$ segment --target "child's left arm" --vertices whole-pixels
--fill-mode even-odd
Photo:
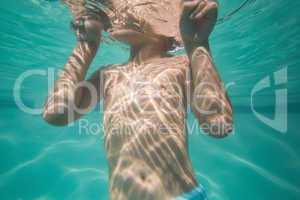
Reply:
[[[192,89],[191,106],[203,130],[214,137],[224,137],[232,131],[232,109],[230,101],[228,98],[219,75],[215,67],[210,53],[209,44],[209,36],[213,29],[217,19],[218,9],[218,5],[216,1],[208,0],[183,0],[183,10],[180,23],[181,35],[190,61],[190,65],[192,73]]]

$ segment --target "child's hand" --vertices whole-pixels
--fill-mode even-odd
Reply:
[[[181,17],[180,23],[181,35],[186,47],[188,48],[187,50],[191,49],[195,46],[203,45],[208,42],[208,38],[213,29],[217,19],[218,11],[218,5],[216,1],[210,0],[183,0],[183,11]]]
[[[89,19],[88,17],[84,16],[82,17],[77,19],[71,23],[71,26],[73,30],[74,30],[78,40],[81,41],[89,42],[93,43],[97,43],[100,41],[101,37],[101,32],[103,29],[103,25],[99,20],[95,19]]]

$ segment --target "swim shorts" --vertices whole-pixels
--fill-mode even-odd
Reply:
[[[207,196],[205,191],[203,187],[204,186],[199,185],[198,187],[194,189],[190,192],[185,193],[180,196],[175,198],[174,200],[207,200]]]

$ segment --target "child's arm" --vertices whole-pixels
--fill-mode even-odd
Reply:
[[[58,80],[56,80],[53,91],[49,95],[46,101],[44,108],[43,118],[49,123],[53,125],[61,126],[66,125],[71,122],[79,118],[83,114],[93,108],[100,99],[101,97],[100,92],[102,88],[103,77],[100,71],[95,73],[88,81],[84,81],[88,68],[97,51],[99,43],[78,42],[72,53],[59,76]]]
[[[76,35],[78,39],[77,44],[59,76],[58,80],[55,83],[54,89],[48,96],[44,109],[43,118],[51,124],[60,126],[65,125],[73,121],[92,108],[100,98],[101,95],[99,93],[102,81],[100,72],[96,72],[94,76],[90,80],[84,81],[88,69],[98,49],[101,38],[101,32],[103,29],[103,22],[101,21],[101,17],[90,17],[88,12],[84,12],[82,5],[83,1],[77,0],[67,0],[65,3],[67,4],[74,15],[77,19],[75,20],[81,20],[78,25],[80,27],[75,27]]]
[[[181,33],[189,59],[192,73],[192,84],[193,88],[191,100],[191,107],[204,131],[215,137],[223,137],[229,134],[232,130],[232,110],[231,105],[218,73],[215,68],[210,54],[208,38],[215,24],[217,17],[218,6],[216,2],[211,0],[184,0],[183,5],[184,6],[181,21]]]

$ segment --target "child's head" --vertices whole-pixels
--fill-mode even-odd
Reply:
[[[113,5],[119,5],[114,9],[111,19],[112,31],[109,33],[115,38],[119,40],[127,43],[136,45],[137,43],[151,41],[154,37],[156,41],[157,40],[167,41],[167,43],[173,42],[169,46],[168,50],[177,45],[182,44],[179,27],[179,23],[181,11],[181,0],[126,0],[122,1],[118,0],[107,0],[113,2]]]

